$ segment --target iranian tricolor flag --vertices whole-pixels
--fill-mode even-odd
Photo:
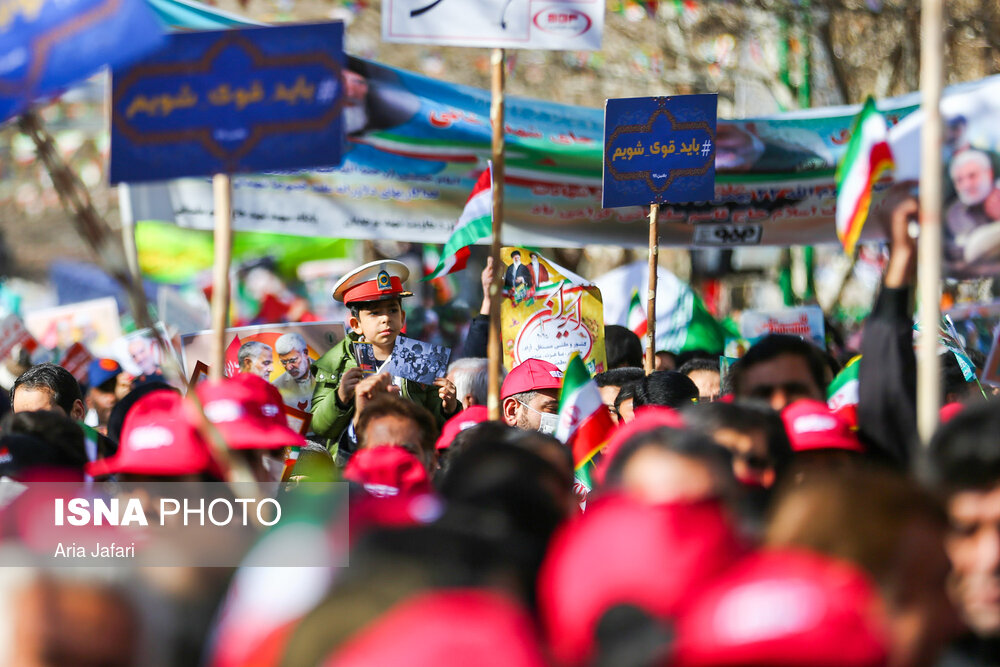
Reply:
[[[876,108],[873,98],[868,97],[855,123],[845,156],[837,167],[836,176],[837,195],[836,218],[836,232],[844,247],[846,253],[852,254],[868,214],[873,184],[885,173],[894,169],[893,156],[887,141],[888,129],[884,118]]]
[[[647,334],[648,328],[648,322],[642,306],[638,290],[633,290],[627,316],[627,327],[641,339]]]
[[[839,416],[849,423],[852,428],[857,429],[857,408],[859,401],[859,372],[861,355],[857,355],[851,359],[837,375],[829,386],[827,394],[828,398],[828,406],[833,413]]]
[[[569,447],[573,456],[575,470],[580,471],[606,443],[615,427],[613,420],[606,406],[602,402],[599,390],[578,352],[573,352],[564,374],[559,403],[559,420],[555,436]]]
[[[480,176],[451,235],[443,248],[441,259],[435,269],[423,278],[424,281],[432,280],[444,275],[465,269],[470,253],[470,246],[490,236],[492,229],[492,163]]]

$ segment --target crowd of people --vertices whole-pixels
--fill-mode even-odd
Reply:
[[[121,368],[108,359],[93,362],[86,393],[67,371],[51,363],[31,367],[15,380],[0,439],[0,555],[32,541],[16,509],[31,482],[61,480],[104,482],[223,481],[240,474],[290,495],[312,483],[344,481],[349,485],[349,567],[83,569],[31,566],[0,568],[0,663],[16,665],[557,665],[613,665],[846,667],[1000,665],[1000,412],[987,394],[945,380],[941,426],[928,448],[917,442],[912,307],[916,244],[906,231],[918,204],[900,191],[876,214],[886,225],[891,249],[881,289],[862,337],[857,410],[853,422],[828,407],[828,387],[843,362],[804,339],[786,335],[767,335],[723,373],[715,350],[658,356],[658,370],[645,372],[641,339],[622,327],[606,328],[607,368],[593,379],[614,425],[597,455],[583,462],[557,437],[564,370],[544,359],[529,359],[507,370],[500,389],[499,420],[488,420],[487,360],[481,355],[452,360],[447,375],[425,385],[386,373],[361,373],[351,345],[371,342],[378,365],[389,359],[405,323],[406,266],[390,260],[374,262],[344,276],[332,294],[350,310],[348,336],[307,369],[299,339],[281,339],[276,350],[297,383],[314,385],[307,438],[290,429],[281,412],[282,393],[254,372],[256,350],[239,351],[246,373],[198,384],[187,397],[156,374],[123,380]],[[463,350],[485,350],[484,319],[475,319]],[[319,509],[319,521],[339,521],[340,511]]]

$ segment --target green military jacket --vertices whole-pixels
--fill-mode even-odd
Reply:
[[[346,405],[341,403],[337,394],[340,379],[347,370],[359,366],[351,350],[351,344],[360,340],[360,335],[348,331],[347,337],[317,360],[312,369],[316,382],[310,410],[312,414],[311,430],[318,436],[327,440],[327,448],[336,453],[336,444],[353,419],[355,407],[353,401]],[[427,385],[404,379],[401,388],[401,396],[417,403],[428,409],[435,418],[437,428],[441,428],[449,415],[444,414],[437,386]]]

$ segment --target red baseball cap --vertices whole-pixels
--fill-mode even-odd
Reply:
[[[532,358],[524,361],[509,372],[502,384],[501,391],[501,400],[520,393],[545,389],[561,389],[563,374],[558,367],[550,362],[540,359]]]
[[[174,391],[158,390],[141,397],[130,410],[125,418],[118,450],[113,456],[88,463],[85,467],[87,474],[96,477],[122,473],[146,475],[177,476],[209,472],[222,480],[221,469],[213,457],[208,444],[188,418],[185,399]]]
[[[362,485],[371,495],[381,497],[430,492],[430,481],[426,468],[414,455],[402,447],[385,445],[361,449],[352,456],[344,470],[343,477]]]
[[[561,664],[580,664],[586,662],[593,652],[595,631],[604,612],[619,604],[635,605],[661,619],[675,616],[708,583],[733,564],[745,552],[721,506],[713,501],[648,505],[614,493],[594,501],[579,519],[564,526],[553,538],[538,577],[538,603],[541,620],[553,654]]]
[[[878,667],[888,663],[888,635],[877,592],[867,577],[852,565],[805,551],[775,550],[751,555],[717,580],[692,605],[679,619],[673,666],[678,667],[735,667],[764,665],[806,667]]]
[[[962,412],[965,406],[962,402],[952,402],[941,406],[939,413],[939,420],[942,424],[946,423]]]
[[[543,667],[547,664],[534,633],[531,619],[524,609],[509,599],[494,592],[477,589],[452,589],[418,594],[399,603],[350,639],[323,663],[326,667],[369,667],[373,665],[405,665],[411,667]]]
[[[440,435],[436,442],[435,446],[437,450],[448,449],[458,434],[465,430],[488,420],[488,409],[484,406],[472,406],[459,412],[445,422]]]
[[[305,446],[305,439],[288,427],[284,416],[283,405],[279,391],[264,379],[244,372],[233,378],[201,382],[195,388],[206,418],[217,427],[230,449],[276,449],[287,446]]]
[[[782,416],[793,452],[799,452],[832,449],[844,450],[863,453],[865,448],[845,420],[832,412],[825,402],[807,399],[801,399],[783,409]]]
[[[635,408],[634,419],[630,422],[620,424],[613,433],[603,451],[602,457],[598,463],[594,475],[594,481],[599,485],[603,484],[605,473],[607,468],[624,443],[634,436],[643,432],[662,427],[679,428],[684,428],[685,424],[679,412],[669,407],[652,405]]]

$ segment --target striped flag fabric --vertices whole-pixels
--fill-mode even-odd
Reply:
[[[480,176],[466,203],[463,211],[451,235],[444,246],[441,257],[436,268],[421,280],[429,281],[465,268],[470,254],[470,246],[490,236],[492,232],[492,163],[488,163],[488,167]]]
[[[573,456],[575,470],[580,471],[600,450],[606,443],[616,426],[607,408],[602,402],[599,390],[596,384],[578,352],[573,352],[564,373],[559,402],[559,419],[555,436],[569,447]]]
[[[836,172],[837,202],[835,219],[837,234],[847,254],[853,253],[869,211],[873,184],[884,174],[894,169],[895,165],[887,139],[888,129],[885,119],[877,109],[873,98],[869,96],[855,122],[851,138],[844,157],[838,165]]]
[[[641,339],[647,334],[648,328],[648,321],[642,306],[638,290],[633,290],[628,310],[626,326]]]
[[[656,333],[655,350],[677,353],[695,349],[719,353],[723,350],[726,338],[731,337],[722,326],[708,311],[704,303],[691,287],[661,266],[657,272],[658,278],[656,308]],[[645,294],[648,284],[648,262],[641,260],[612,270],[593,280],[600,290],[603,298],[605,324],[619,324],[631,328],[629,320],[630,303],[628,294]]]
[[[828,387],[827,400],[828,406],[832,412],[845,420],[853,429],[857,429],[857,408],[859,401],[859,372],[861,355],[857,355],[851,359],[837,375]]]

